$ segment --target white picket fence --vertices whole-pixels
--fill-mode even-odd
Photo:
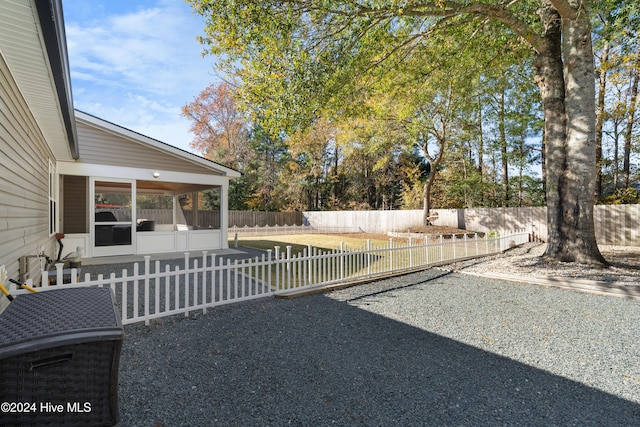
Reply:
[[[374,245],[370,241],[362,248],[350,248],[344,245],[333,251],[321,251],[310,246],[300,253],[293,253],[291,245],[282,250],[278,247],[259,257],[232,262],[204,252],[201,258],[190,258],[189,253],[184,253],[184,267],[162,266],[160,261],[153,261],[147,255],[143,264],[134,263],[132,273],[124,269],[119,276],[114,271],[107,277],[91,278],[89,272],[79,281],[76,268],[70,271],[71,282],[60,286],[109,286],[113,291],[120,311],[123,324],[143,322],[148,325],[151,319],[180,314],[187,316],[196,311],[206,313],[207,309],[224,304],[277,295],[281,295],[391,276],[457,260],[500,252],[530,240],[527,232],[515,232],[500,236],[446,237],[442,236],[434,241],[430,239],[409,239],[408,243],[401,244],[391,240],[385,245]],[[28,281],[27,285],[36,286],[38,291],[53,290],[59,286],[50,286],[45,278],[39,286]],[[57,264],[56,283],[63,283],[62,264]],[[12,285],[9,292],[18,295],[28,291]]]

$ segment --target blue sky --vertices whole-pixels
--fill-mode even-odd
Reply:
[[[77,109],[188,151],[193,135],[189,132],[190,122],[179,114],[181,107],[190,102],[208,85],[218,81],[213,67],[214,57],[201,55],[202,47],[196,40],[196,36],[203,34],[204,21],[201,16],[194,15],[184,0],[63,0],[63,4],[74,104]]]

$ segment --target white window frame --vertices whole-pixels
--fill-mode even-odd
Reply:
[[[59,231],[59,175],[58,175],[55,163],[49,159],[48,188],[48,227],[49,237]]]

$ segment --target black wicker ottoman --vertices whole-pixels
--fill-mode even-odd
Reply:
[[[77,426],[106,426],[116,424],[119,418],[118,397],[118,373],[120,354],[124,332],[114,304],[112,292],[109,288],[61,288],[54,290],[17,296],[0,316],[0,412],[0,426],[24,425]]]

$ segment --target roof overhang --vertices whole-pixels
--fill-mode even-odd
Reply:
[[[115,124],[83,112],[76,109],[75,117],[78,122],[94,127],[150,148],[161,151],[167,155],[175,157],[184,161],[190,162],[210,170],[222,176],[230,178],[236,178],[241,176],[241,173],[233,169],[229,168],[197,155],[152,138]]]
[[[0,52],[7,64],[47,143],[58,160],[67,159],[77,159],[79,155],[75,125],[69,68],[61,0],[2,0],[0,4]]]

